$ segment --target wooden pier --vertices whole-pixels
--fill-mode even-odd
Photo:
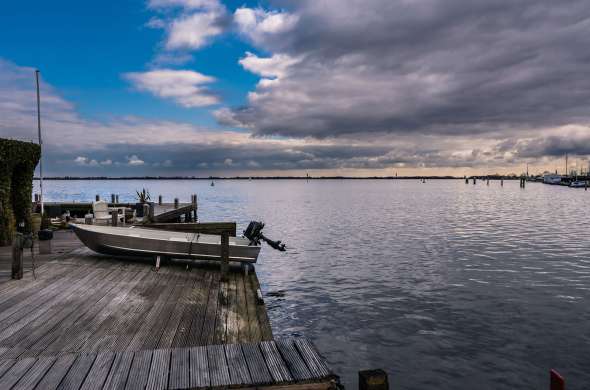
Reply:
[[[255,272],[245,272],[241,267],[231,267],[227,281],[221,279],[218,263],[173,263],[165,265],[157,272],[150,261],[134,261],[95,254],[83,246],[71,232],[60,231],[53,240],[53,255],[36,255],[36,279],[32,275],[29,251],[25,250],[25,273],[22,280],[10,280],[10,248],[0,248],[0,382],[0,389],[181,389],[206,388],[305,388],[322,389],[335,388],[337,379],[310,341],[303,338],[274,339],[264,303],[257,299],[259,283]]]

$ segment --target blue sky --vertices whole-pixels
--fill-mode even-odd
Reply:
[[[28,2],[5,2],[0,15],[0,48],[2,56],[16,63],[39,68],[45,80],[59,90],[62,96],[75,104],[79,112],[91,118],[100,118],[122,115],[133,115],[159,119],[180,120],[201,125],[216,126],[216,121],[211,117],[209,108],[195,108],[188,110],[168,101],[134,90],[121,75],[127,72],[143,71],[150,68],[150,63],[157,54],[164,36],[162,30],[147,27],[146,22],[159,13],[149,9],[144,1],[129,1],[92,3],[76,1],[60,1],[56,2],[38,1],[32,4]],[[257,50],[230,33],[212,40],[210,45],[191,54],[194,59],[181,65],[167,65],[176,68],[187,68],[218,78],[214,87],[228,105],[244,105],[247,92],[255,87],[258,77],[239,66],[238,61],[246,51]],[[231,12],[239,6],[248,6],[248,1],[225,2]]]
[[[522,173],[527,163],[532,172],[561,170],[566,152],[577,170],[587,169],[590,152],[590,67],[586,52],[590,44],[590,10],[586,0],[571,0],[567,7],[550,0],[507,1],[503,0],[270,0],[266,1],[182,0],[137,0],[97,2],[63,1],[4,1],[0,13],[0,137],[34,140],[36,136],[34,69],[41,69],[42,117],[45,144],[43,157],[48,175],[122,176],[151,175],[334,175],[449,174]]]

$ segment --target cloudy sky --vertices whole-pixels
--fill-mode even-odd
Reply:
[[[290,0],[263,1],[177,0],[133,0],[91,3],[76,1],[3,2],[0,14],[0,137],[36,140],[34,68],[41,69],[42,118],[46,172],[51,175],[305,175],[351,175],[512,173],[522,173],[528,163],[533,171],[564,169],[564,154],[569,153],[571,166],[587,169],[590,152],[590,7],[587,0]]]

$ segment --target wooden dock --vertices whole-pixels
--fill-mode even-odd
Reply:
[[[198,263],[167,264],[157,272],[149,261],[133,261],[95,254],[83,246],[71,232],[58,232],[53,241],[53,255],[37,255],[36,280],[30,271],[30,255],[25,250],[25,272],[23,280],[10,280],[8,271],[0,274],[0,311],[0,389],[120,389],[265,388],[334,388],[337,380],[311,342],[303,338],[274,339],[264,303],[257,299],[259,283],[255,272],[245,272],[239,267],[231,268],[227,282],[221,280],[218,264]],[[10,248],[0,248],[0,270],[10,270]]]

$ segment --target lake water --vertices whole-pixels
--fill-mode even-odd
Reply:
[[[548,370],[553,367],[565,376],[569,390],[590,388],[590,192],[529,182],[524,190],[516,182],[466,184],[461,180],[419,182],[412,180],[217,181],[213,188],[206,181],[45,181],[46,200],[91,201],[97,193],[107,200],[112,192],[120,194],[120,201],[134,201],[134,191],[146,186],[154,196],[161,193],[167,202],[176,197],[188,202],[192,193],[199,194],[199,218],[203,221],[236,220],[241,231],[250,220],[264,220],[268,237],[286,241],[289,252],[281,253],[264,247],[257,267],[275,335],[305,335],[314,341],[348,388],[356,389],[358,369],[382,368],[389,372],[391,389],[548,389]]]

